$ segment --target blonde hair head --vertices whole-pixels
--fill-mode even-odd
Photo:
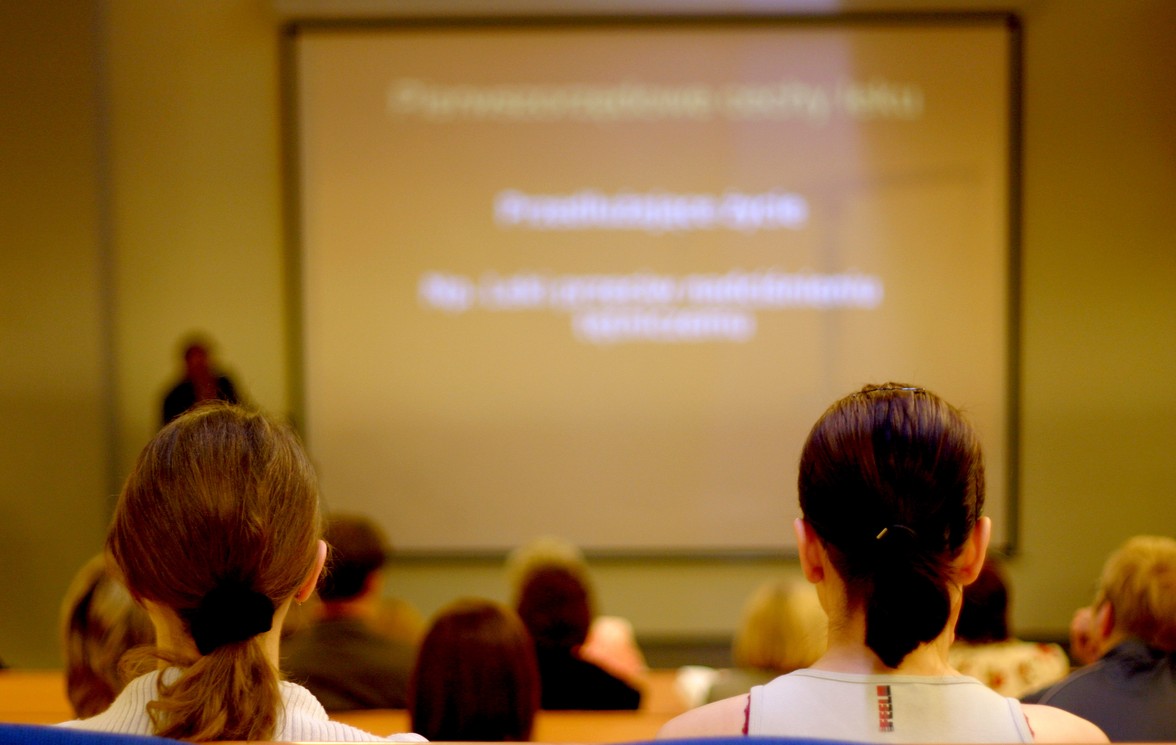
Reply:
[[[1102,573],[1096,606],[1105,600],[1109,602],[1114,614],[1114,625],[1116,630],[1140,639],[1151,647],[1169,652],[1176,651],[1176,539],[1158,536],[1137,536],[1130,539],[1107,560]]]
[[[557,568],[565,570],[576,577],[591,594],[587,563],[581,550],[574,544],[564,539],[553,536],[541,536],[511,551],[506,558],[506,572],[516,607],[523,589],[530,577],[539,569]]]
[[[148,615],[132,598],[128,591],[109,570],[106,555],[100,554],[87,561],[74,578],[66,592],[61,609],[61,628],[66,671],[66,692],[75,714],[80,718],[93,716],[106,710],[135,670],[124,672],[119,662],[130,649],[154,644],[154,630]]]
[[[810,666],[824,653],[827,642],[827,619],[812,585],[797,580],[766,583],[758,588],[745,606],[742,623],[733,645],[733,660],[737,666],[786,672]]]
[[[280,706],[278,672],[266,654],[260,635],[272,627],[275,610],[295,595],[314,569],[321,529],[317,481],[309,459],[292,431],[260,414],[218,401],[197,406],[162,429],[142,451],[120,497],[106,544],[132,594],[174,613],[196,650],[161,650],[161,655],[179,669],[178,677],[160,675],[158,698],[147,706],[157,735],[190,741],[271,739]]]

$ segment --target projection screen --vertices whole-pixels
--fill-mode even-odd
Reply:
[[[810,425],[833,400],[869,382],[899,381],[929,387],[965,410],[982,434],[997,544],[1012,540],[1015,454],[1017,30],[1004,15],[937,18],[453,21],[368,25],[294,24],[287,37],[288,83],[303,424],[330,508],[373,514],[406,555],[492,555],[542,534],[560,535],[597,554],[759,554],[791,551],[797,457]]]

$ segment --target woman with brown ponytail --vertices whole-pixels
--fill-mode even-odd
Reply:
[[[156,630],[158,670],[131,681],[106,712],[65,726],[130,734],[151,734],[196,742],[234,740],[333,741],[371,741],[383,738],[331,721],[309,691],[281,679],[278,669],[280,628],[291,603],[303,601],[312,593],[326,556],[326,545],[320,538],[319,494],[313,468],[294,434],[260,414],[219,402],[194,408],[164,427],[142,452],[120,495],[107,540],[107,550],[131,594],[145,607]],[[418,742],[424,739],[410,733],[393,739]]]
[[[962,588],[976,578],[984,559],[992,525],[983,517],[984,475],[979,439],[959,411],[927,390],[894,383],[867,387],[831,405],[813,427],[801,453],[798,486],[802,517],[795,522],[800,564],[806,578],[815,585],[829,620],[827,652],[810,667],[783,675],[745,695],[719,701],[685,713],[664,725],[660,737],[688,737],[737,734],[791,736],[880,743],[946,742],[1106,742],[1105,735],[1093,724],[1057,709],[1020,704],[951,669],[947,655],[962,600]]]

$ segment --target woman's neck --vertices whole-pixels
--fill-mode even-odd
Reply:
[[[951,675],[956,674],[948,662],[948,653],[954,638],[954,627],[959,614],[960,600],[959,593],[953,590],[948,620],[942,632],[935,638],[918,646],[904,657],[897,667],[888,667],[866,644],[866,619],[864,610],[827,609],[830,614],[827,651],[811,666],[817,669],[835,672],[845,672],[863,674],[899,674],[933,676]]]
[[[950,639],[944,634],[930,642],[921,644],[905,656],[896,668],[887,667],[864,642],[864,638],[851,640],[836,640],[831,638],[826,653],[813,664],[812,668],[834,672],[845,672],[861,674],[896,674],[934,676],[952,675],[956,673],[950,666],[947,659],[947,649],[950,645]]]

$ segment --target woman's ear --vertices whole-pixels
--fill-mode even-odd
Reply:
[[[797,518],[794,522],[794,529],[796,534],[799,559],[804,575],[809,582],[816,584],[822,581],[825,577],[826,557],[824,547],[810,524],[802,518]]]
[[[303,583],[299,588],[294,597],[296,602],[301,603],[307,600],[314,591],[317,585],[320,576],[324,567],[327,553],[327,547],[325,541],[320,539],[317,542],[315,562]]]
[[[970,584],[976,580],[983,566],[991,536],[991,518],[982,515],[977,521],[965,542],[957,561],[958,582],[963,586]]]

